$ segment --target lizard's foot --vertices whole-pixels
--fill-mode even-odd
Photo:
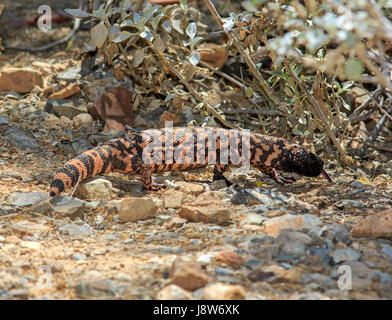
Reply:
[[[157,191],[163,189],[167,187],[165,184],[152,183],[148,186],[144,186],[144,187],[146,190]]]
[[[274,180],[278,183],[282,185],[286,183],[292,183],[296,181],[297,180],[293,177],[285,177],[280,175],[276,175],[274,178]]]

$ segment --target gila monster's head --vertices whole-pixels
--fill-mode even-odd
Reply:
[[[286,154],[286,156],[281,159],[281,166],[284,171],[293,172],[303,175],[313,177],[323,174],[324,177],[330,181],[332,181],[323,168],[324,164],[323,160],[313,153],[308,151],[302,147],[298,146],[292,148],[290,152]]]

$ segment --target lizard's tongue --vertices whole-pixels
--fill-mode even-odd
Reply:
[[[333,183],[333,181],[332,180],[326,172],[325,170],[321,170],[322,175],[331,183]]]

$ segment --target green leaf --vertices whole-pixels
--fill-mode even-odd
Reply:
[[[140,20],[140,15],[138,13],[134,13],[134,22],[137,24],[139,24],[141,19]]]
[[[82,10],[78,9],[64,9],[64,11],[76,18],[83,18],[91,16],[92,15]]]
[[[93,12],[92,16],[96,17],[97,18],[102,20],[106,18],[106,13],[104,9],[103,8],[97,11]]]
[[[192,48],[193,48],[198,45],[198,43],[202,41],[203,39],[204,38],[199,36],[194,38],[190,41],[191,47]]]
[[[271,70],[270,73],[278,76],[284,79],[286,79],[286,75],[282,72],[277,70]]]
[[[165,31],[169,33],[172,31],[172,26],[170,20],[167,20],[167,19],[163,21],[162,26]]]
[[[164,52],[166,48],[166,46],[162,39],[158,35],[156,39],[155,39],[153,43],[153,47],[159,52]]]
[[[186,29],[186,32],[188,36],[189,36],[191,40],[192,39],[195,37],[197,30],[197,28],[196,23],[192,22],[193,23],[190,23]]]
[[[115,38],[119,35],[120,35],[121,31],[118,25],[119,24],[114,24],[111,28],[109,32],[110,41],[111,40],[113,40]]]
[[[129,39],[132,35],[133,34],[127,31],[123,31],[111,41],[115,42],[113,43],[120,43]]]
[[[139,26],[130,19],[128,19],[124,21],[120,24],[120,27],[137,27]]]
[[[254,92],[253,88],[249,87],[246,89],[246,96],[247,98],[251,98],[252,97]]]
[[[187,0],[180,0],[181,7],[184,9],[187,7]]]
[[[192,65],[196,66],[200,61],[200,54],[198,52],[195,51],[191,52],[191,53],[189,57],[189,61],[190,61]]]
[[[154,39],[154,35],[152,34],[148,28],[149,27],[145,27],[145,29],[140,33],[140,37],[141,37],[149,41],[152,41]]]
[[[292,131],[294,135],[301,136],[299,137],[305,136],[303,135],[305,134],[296,127],[298,126],[294,127]]]
[[[151,24],[153,28],[154,32],[156,32],[158,25],[161,19],[164,18],[164,15],[160,13],[161,14],[159,14],[155,17],[152,19]]]
[[[364,71],[364,67],[362,63],[359,61],[355,59],[350,59],[348,60],[347,60],[344,66],[345,74],[347,79],[355,80],[359,80],[361,77]]]
[[[225,31],[226,32],[230,31],[234,26],[234,19],[230,18],[226,18],[222,19],[223,23],[223,27]]]
[[[102,48],[104,44],[105,43],[109,33],[103,21],[102,21],[96,25],[92,28],[90,33],[91,35],[91,40],[96,47],[98,48]]]

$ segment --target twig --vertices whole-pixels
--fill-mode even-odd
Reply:
[[[387,113],[384,113],[382,117],[380,119],[375,127],[371,136],[369,136],[366,142],[368,142],[364,145],[363,145],[359,152],[359,154],[362,158],[364,156],[367,150],[367,145],[369,144],[373,144],[378,135],[382,128],[387,118]],[[389,106],[386,111],[389,112],[391,109]]]
[[[224,113],[231,114],[236,114],[240,113],[253,114],[268,116],[286,116],[279,110],[261,110],[243,109],[234,109],[230,110],[223,110]]]
[[[385,88],[391,88],[391,84],[389,80],[385,77],[383,73],[379,70],[377,68],[365,55],[365,53],[361,50],[357,50],[357,55],[359,59],[366,67],[369,70],[374,74],[380,84]]]
[[[224,29],[222,20],[219,14],[210,0],[203,0],[212,15],[214,19],[221,28],[225,31],[228,38],[233,44],[236,48],[248,66],[250,71],[256,79],[260,85],[261,91],[267,101],[271,102],[275,105],[279,105],[280,102],[268,85],[256,67],[253,61],[249,55],[245,50],[239,40],[232,34]]]
[[[390,147],[379,145],[373,144],[363,140],[357,138],[351,137],[345,135],[345,137],[351,140],[359,142],[364,144],[374,149],[377,149],[385,151],[392,152],[392,147]]]
[[[79,186],[81,176],[80,173],[78,179],[77,183],[74,188],[70,196],[72,198],[78,186]]]
[[[199,64],[204,67],[207,68],[212,71],[212,72],[217,74],[222,77],[231,82],[235,85],[241,88],[246,89],[246,87],[240,82],[226,74],[227,73],[222,72],[206,63],[204,61],[200,61]]]
[[[375,102],[377,107],[381,110],[380,111],[392,121],[392,116],[383,108],[381,106],[378,102]],[[390,110],[390,108],[387,109]],[[382,102],[381,103],[382,105]]]
[[[358,120],[360,112],[365,109],[369,105],[371,101],[378,97],[381,93],[382,92],[382,88],[381,85],[378,85],[376,90],[371,93],[366,101],[365,101],[357,108],[354,111],[349,117],[350,121]]]
[[[43,46],[34,48],[32,47],[22,47],[16,46],[16,47],[4,45],[4,48],[10,50],[18,50],[30,52],[39,52],[48,50],[51,48],[66,42],[72,38],[74,37],[80,26],[80,20],[79,18],[75,18],[73,28],[71,32],[68,35],[63,38]]]
[[[302,82],[298,77],[292,70],[288,62],[284,61],[287,70],[293,78],[302,91],[307,97],[310,102],[313,106],[316,112],[317,117],[324,123],[324,127],[325,127],[330,138],[336,147],[340,155],[343,162],[347,165],[349,165],[349,163],[348,158],[347,158],[343,149],[340,144],[337,140],[333,133],[331,128],[323,112],[316,99],[311,95]]]
[[[225,120],[208,102],[205,101],[205,100],[192,86],[180,72],[173,67],[169,60],[160,52],[156,50],[151,42],[147,40],[149,45],[156,54],[161,62],[165,70],[171,73],[177,77],[187,88],[192,94],[199,102],[203,102],[206,107],[207,111],[213,114],[223,125],[232,129],[237,129],[239,128]]]

